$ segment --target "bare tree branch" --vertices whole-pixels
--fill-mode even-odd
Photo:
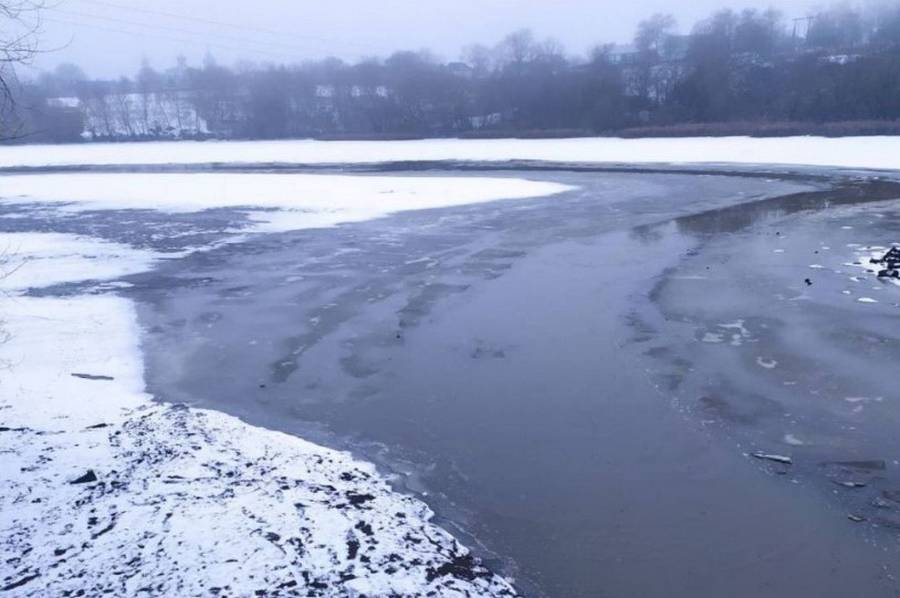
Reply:
[[[11,128],[9,124],[13,117],[14,100],[13,86],[15,82],[15,66],[28,64],[39,51],[39,38],[42,28],[41,13],[47,6],[47,0],[0,0],[0,138],[7,136]]]

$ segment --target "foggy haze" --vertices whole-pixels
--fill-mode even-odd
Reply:
[[[429,49],[442,58],[455,59],[465,45],[475,43],[492,44],[514,29],[531,28],[538,37],[553,37],[571,53],[580,55],[599,43],[630,42],[637,23],[655,12],[674,13],[681,32],[688,32],[694,23],[719,8],[776,7],[788,17],[803,16],[820,3],[813,0],[747,0],[730,3],[722,0],[693,0],[687,3],[670,0],[635,0],[629,3],[607,0],[461,0],[428,1],[414,0],[339,0],[332,2],[298,2],[294,0],[267,0],[255,3],[233,0],[193,0],[186,2],[171,0],[62,0],[44,15],[44,47],[57,49],[36,58],[33,70],[50,69],[62,62],[76,62],[92,77],[114,77],[134,74],[144,57],[156,68],[171,66],[178,55],[184,55],[190,64],[198,64],[208,51],[221,63],[233,64],[241,60],[263,63],[294,63],[333,55],[349,61],[368,56],[385,56],[399,49]]]

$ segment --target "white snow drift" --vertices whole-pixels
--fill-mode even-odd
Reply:
[[[154,257],[140,252],[130,255],[124,247],[66,234],[16,234],[17,255],[27,264],[7,276],[0,346],[0,592],[12,596],[112,595],[205,596],[218,591],[221,595],[250,596],[261,590],[268,595],[337,596],[514,596],[510,584],[478,565],[450,535],[429,522],[433,514],[422,502],[394,492],[372,466],[291,436],[256,428],[222,414],[153,402],[145,392],[136,315],[130,300],[115,296],[35,297],[24,294],[24,289],[70,281],[80,276],[99,278],[137,271]]]
[[[338,141],[330,142],[307,140],[232,142],[166,142],[39,146],[0,146],[0,167],[39,166],[242,163],[247,164],[274,163],[306,164],[444,160],[477,161],[534,160],[605,163],[727,163],[801,165],[900,170],[900,137],[865,137],[824,138],[818,137],[756,138],[743,137],[640,139],[597,138],[524,140],[501,139],[493,140]]]

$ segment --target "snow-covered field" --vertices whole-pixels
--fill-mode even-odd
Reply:
[[[0,282],[0,456],[0,590],[15,596],[84,595],[153,595],[452,596],[514,596],[511,583],[481,566],[451,535],[430,522],[433,513],[418,499],[395,492],[372,465],[287,435],[253,427],[223,414],[156,402],[144,392],[140,331],[131,301],[112,294],[116,283],[91,287],[90,294],[62,297],[33,296],[27,290],[64,283],[109,280],[150,269],[155,261],[175,257],[87,237],[44,232],[0,234],[4,277]],[[553,194],[567,187],[512,179],[238,175],[85,174],[0,177],[0,196],[14,203],[60,203],[43,216],[65,218],[69,210],[142,209],[176,212],[243,206],[267,220],[258,230],[283,230],[372,218],[394,211]]]
[[[0,167],[64,165],[101,165],[243,163],[299,163],[306,164],[449,160],[476,161],[537,160],[610,163],[721,163],[829,166],[852,168],[900,169],[900,137],[856,137],[834,138],[804,137],[768,138],[727,137],[720,138],[625,139],[599,138],[520,140],[470,140],[352,141],[325,142],[308,140],[227,142],[177,142],[28,146],[0,146]]]

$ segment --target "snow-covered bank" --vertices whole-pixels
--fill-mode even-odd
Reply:
[[[514,596],[510,585],[478,564],[449,534],[429,522],[433,513],[421,501],[394,492],[373,466],[293,437],[257,428],[218,413],[153,402],[145,392],[136,313],[128,300],[107,294],[54,299],[15,294],[23,289],[72,280],[74,271],[87,274],[131,271],[141,260],[83,238],[19,234],[19,255],[26,265],[9,275],[2,307],[4,340],[0,345],[0,521],[0,590],[14,596],[83,595],[132,595],[197,596],[201,595],[404,596]],[[42,259],[29,259],[24,247],[32,248]],[[54,245],[61,247],[59,263],[51,256]],[[71,253],[76,247],[88,257],[79,259]]]
[[[212,208],[247,208],[257,225],[253,228],[260,233],[328,226],[374,218],[398,211],[456,206],[502,199],[520,199],[550,195],[571,189],[565,185],[509,178],[465,177],[402,177],[281,174],[108,174],[84,173],[4,176],[0,181],[0,201],[70,204],[66,209],[153,209],[165,212],[194,212]]]
[[[810,137],[766,138],[733,137],[713,138],[620,139],[616,138],[459,140],[449,139],[402,141],[344,141],[326,142],[313,140],[131,143],[43,146],[0,146],[0,167],[39,166],[238,163],[299,163],[306,164],[449,160],[480,161],[536,160],[608,163],[723,163],[799,165],[900,170],[900,136],[830,138]]]

